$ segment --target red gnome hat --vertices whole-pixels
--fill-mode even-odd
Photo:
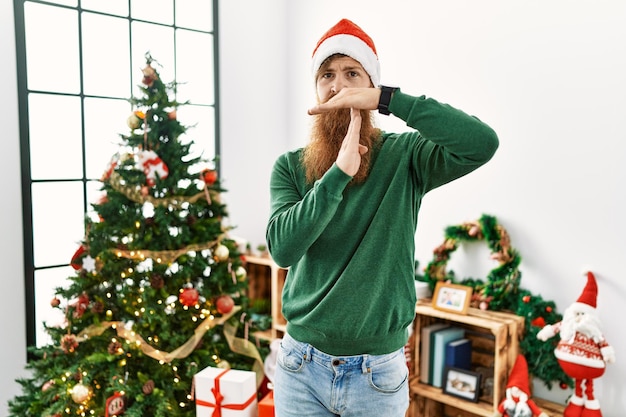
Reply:
[[[510,374],[507,385],[507,389],[514,387],[516,387],[523,392],[530,398],[530,393],[528,373],[528,367],[527,362],[525,358],[522,354],[518,354],[518,356]]]
[[[575,304],[577,310],[585,312],[591,312],[595,311],[597,304],[597,297],[598,289],[595,277],[593,273],[590,270],[587,274],[587,283],[583,291],[578,299]]]

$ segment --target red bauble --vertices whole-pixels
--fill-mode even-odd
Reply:
[[[228,295],[222,295],[217,299],[216,304],[217,311],[221,314],[227,314],[233,309],[234,305],[234,300]]]
[[[523,302],[526,303],[528,303],[531,299],[532,298],[528,295],[525,295],[523,298]]]
[[[199,298],[199,294],[197,290],[193,288],[186,288],[181,291],[179,298],[179,301],[185,306],[189,307],[193,306],[197,304]]]
[[[217,172],[214,170],[208,169],[206,169],[202,171],[202,178],[207,185],[212,185],[216,182],[217,178]]]

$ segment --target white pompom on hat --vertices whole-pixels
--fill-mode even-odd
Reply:
[[[380,85],[380,66],[375,46],[373,41],[358,25],[347,19],[342,19],[325,33],[318,42],[312,54],[312,72],[314,76],[317,72],[324,61],[329,57],[335,54],[342,54],[351,57],[360,63],[368,74],[374,86]]]

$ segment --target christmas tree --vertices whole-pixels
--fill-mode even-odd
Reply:
[[[30,348],[33,359],[29,361],[30,377],[18,380],[24,392],[8,403],[13,416],[59,417],[63,415],[94,416],[195,416],[193,375],[207,366],[252,370],[262,379],[262,360],[256,345],[246,339],[256,324],[247,319],[253,315],[246,297],[247,277],[236,242],[229,236],[223,221],[228,212],[219,195],[223,191],[212,161],[190,155],[193,141],[183,142],[180,137],[188,129],[177,120],[176,109],[185,104],[169,98],[176,89],[176,83],[165,84],[161,81],[153,59],[147,53],[141,88],[143,97],[130,99],[135,110],[128,119],[130,134],[121,135],[121,147],[102,177],[102,196],[93,206],[96,216],[86,216],[86,234],[71,262],[77,273],[69,278],[69,285],[58,289],[51,305],[64,313],[65,323],[59,327],[45,326],[54,342],[41,348]]]

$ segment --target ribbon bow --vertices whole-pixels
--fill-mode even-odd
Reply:
[[[256,397],[256,393],[253,393],[251,397],[247,401],[242,404],[222,404],[224,397],[220,391],[220,378],[227,373],[230,369],[227,369],[216,377],[214,381],[214,386],[211,390],[215,399],[215,403],[210,402],[198,399],[196,399],[196,404],[202,406],[214,407],[214,409],[211,417],[222,417],[222,409],[240,410],[244,410],[254,401]]]

